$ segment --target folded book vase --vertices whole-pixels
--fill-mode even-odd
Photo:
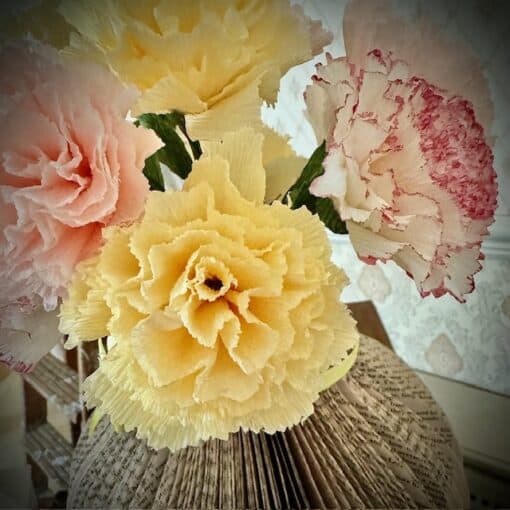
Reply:
[[[358,359],[350,373],[323,394],[315,406],[315,413],[301,424],[281,433],[273,434],[239,432],[231,435],[228,441],[211,440],[198,447],[189,447],[172,454],[166,449],[155,451],[132,433],[116,432],[105,416],[91,435],[85,430],[77,445],[72,461],[68,508],[81,508],[363,508],[468,507],[469,494],[462,466],[462,457],[445,416],[417,376],[391,351],[370,337],[362,337]]]

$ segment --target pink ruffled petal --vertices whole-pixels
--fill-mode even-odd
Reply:
[[[136,89],[126,87],[104,67],[90,63],[62,62],[58,52],[35,42],[22,41],[5,46],[0,52],[0,135],[0,192],[3,211],[0,240],[0,275],[2,279],[0,303],[7,303],[18,298],[43,299],[44,308],[56,307],[76,264],[93,253],[100,246],[100,231],[102,226],[137,220],[142,211],[148,187],[142,172],[145,159],[162,145],[153,131],[135,127],[125,118],[137,96]]]

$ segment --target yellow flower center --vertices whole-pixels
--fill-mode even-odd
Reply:
[[[188,279],[187,287],[191,293],[197,296],[200,300],[212,302],[226,295],[229,290],[237,287],[237,281],[223,262],[214,257],[202,257],[193,269],[194,277]]]

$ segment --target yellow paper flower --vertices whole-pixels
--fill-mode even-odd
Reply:
[[[347,282],[345,274],[331,263],[329,242],[320,220],[304,209],[292,210],[280,203],[264,206],[265,174],[262,165],[262,135],[246,129],[228,135],[220,142],[206,144],[203,157],[195,163],[182,191],[150,193],[144,218],[132,226],[107,228],[104,247],[98,256],[81,264],[61,310],[61,330],[70,336],[70,344],[107,335],[114,337],[115,345],[102,359],[99,369],[84,383],[88,404],[109,415],[114,425],[137,431],[153,448],[168,447],[173,450],[213,437],[224,438],[239,428],[274,432],[296,424],[313,412],[313,404],[331,372],[329,367],[341,364],[348,352],[357,347],[358,337],[354,321],[338,296]]]
[[[219,139],[224,132],[246,126],[260,126],[260,108],[262,100],[275,102],[281,76],[291,67],[312,58],[331,40],[330,34],[321,29],[320,23],[311,21],[299,6],[291,6],[287,0],[255,0],[250,2],[189,0],[178,1],[82,0],[64,0],[58,10],[78,33],[72,34],[68,52],[102,61],[127,82],[134,84],[143,92],[132,113],[136,115],[146,112],[163,113],[174,109],[187,114],[187,129],[193,138],[202,140]]]
[[[274,200],[281,199],[282,197],[296,181],[301,173],[307,162],[306,158],[298,157],[288,142],[288,137],[279,134],[271,128],[264,126],[261,131],[264,137],[262,152],[262,159],[264,168],[266,172],[266,185],[265,202],[270,203]]]

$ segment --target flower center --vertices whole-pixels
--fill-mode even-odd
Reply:
[[[218,291],[223,287],[223,283],[220,279],[216,277],[211,277],[213,278],[206,278],[204,282],[204,284],[212,290],[214,291]]]
[[[226,294],[229,290],[237,285],[237,282],[227,266],[221,261],[212,256],[207,256],[200,259],[194,268],[194,276],[188,281],[189,288],[200,300],[212,302]]]

